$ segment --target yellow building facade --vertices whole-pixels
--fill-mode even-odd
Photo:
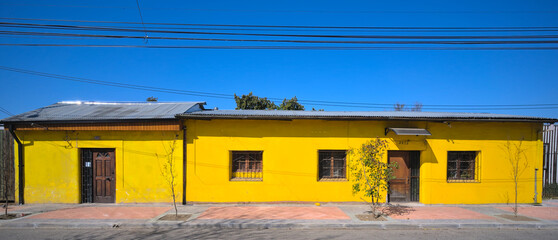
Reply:
[[[19,131],[15,130],[25,147],[25,180],[24,195],[25,203],[82,203],[81,195],[83,190],[81,183],[82,174],[81,157],[83,149],[108,149],[114,152],[115,162],[115,195],[114,203],[170,202],[172,198],[171,188],[167,182],[169,174],[165,174],[165,166],[171,157],[174,162],[174,173],[176,177],[175,193],[178,200],[182,199],[182,131],[55,131],[45,130]],[[16,189],[16,202],[19,201],[19,189]],[[19,175],[16,170],[16,187],[19,182]],[[16,158],[16,166],[20,165]]]
[[[378,137],[389,142],[388,151],[416,151],[420,152],[419,202],[426,204],[473,204],[514,202],[514,183],[506,145],[516,146],[521,144],[524,151],[524,168],[518,182],[518,201],[522,203],[534,203],[536,185],[538,190],[536,201],[541,202],[542,178],[542,150],[541,133],[542,123],[472,122],[452,122],[448,123],[417,121],[352,121],[318,120],[213,120],[187,120],[187,201],[199,202],[361,202],[360,196],[352,195],[352,184],[349,173],[345,179],[335,180],[323,180],[319,179],[318,154],[319,150],[346,150],[358,147],[368,140]],[[234,181],[231,175],[231,151],[262,151],[263,175],[260,181]],[[448,180],[448,151],[473,151],[477,153],[474,180]],[[403,127],[424,128],[431,132],[432,136],[398,136],[391,133],[385,134],[385,129],[391,127]],[[535,183],[535,171],[537,167],[537,174]],[[384,160],[389,161],[386,153]]]
[[[115,120],[103,114],[101,120],[81,121],[62,119],[26,120],[36,112],[25,113],[2,121],[18,140],[16,154],[16,202],[33,203],[82,203],[87,202],[138,203],[171,202],[173,189],[177,202],[198,203],[325,202],[361,202],[361,196],[352,194],[352,180],[346,163],[351,157],[346,151],[360,146],[368,140],[379,138],[389,142],[383,161],[407,160],[400,168],[409,170],[402,179],[405,190],[393,187],[391,192],[383,191],[382,201],[404,200],[430,204],[469,204],[512,203],[515,196],[513,175],[509,152],[520,149],[520,173],[518,177],[518,203],[541,202],[543,145],[541,140],[543,123],[556,120],[520,116],[455,114],[442,116],[429,113],[357,112],[349,114],[337,112],[204,110],[201,102],[187,105],[153,105],[124,106],[123,112],[132,112],[130,108],[143,109],[153,107],[148,112],[164,111],[166,118],[134,119],[148,114]],[[55,105],[88,113],[106,111],[107,104]],[[82,118],[92,118],[87,113]],[[407,134],[398,130],[412,131]]]

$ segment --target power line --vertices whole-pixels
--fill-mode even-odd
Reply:
[[[281,40],[269,39],[242,39],[220,38],[196,38],[174,37],[150,37],[151,39],[168,40],[178,40],[201,41],[215,41],[238,42],[262,42],[285,43],[323,43],[346,44],[549,44],[558,43],[558,40],[543,40],[497,41],[493,40],[485,41],[473,41],[469,40],[449,41],[328,41],[320,40],[322,41],[302,40],[291,40],[285,39]],[[140,39],[145,38],[140,36],[118,35],[81,34],[65,33],[17,31],[0,31],[0,34],[17,35],[46,36],[71,37],[94,38],[105,38],[122,39],[126,38],[131,39]]]
[[[95,84],[109,86],[125,88],[129,88],[139,90],[155,91],[156,92],[170,93],[188,95],[198,96],[230,99],[232,96],[227,94],[223,94],[203,92],[182,90],[163,88],[156,87],[122,83],[105,81],[95,80],[91,79],[68,76],[48,73],[40,72],[29,70],[13,68],[8,67],[4,66],[0,66],[0,69],[9,71],[22,73],[40,76],[46,77],[66,80],[85,83]]]
[[[135,24],[140,24],[142,23],[126,22],[116,22],[119,24],[127,24],[125,25],[103,25],[100,27],[109,27],[113,28],[124,27],[134,29],[155,29],[174,30],[178,29],[183,30],[214,30],[237,31],[299,31],[310,32],[314,31],[321,32],[386,32],[554,32],[558,31],[558,27],[541,28],[531,27],[515,27],[502,29],[500,28],[478,29],[473,28],[467,29],[454,29],[450,28],[446,29],[437,29],[421,28],[413,29],[402,27],[379,27],[376,29],[360,29],[358,28],[354,29],[350,28],[346,29],[342,28],[338,29],[322,28],[312,29],[314,28],[285,28],[245,27],[244,28],[233,26],[228,27],[226,26],[194,26],[180,27],[164,25],[162,26],[147,27],[143,24],[142,27],[135,27]],[[12,18],[0,18],[0,19],[11,20],[19,20]],[[52,21],[60,21],[67,22],[63,20],[49,20]],[[90,23],[88,20],[84,23]],[[97,21],[105,24],[103,21]],[[116,23],[114,22],[107,22],[114,24]],[[85,21],[78,21],[80,23]]]
[[[297,25],[265,25],[243,24],[204,24],[182,23],[144,23],[146,25],[156,25],[179,26],[191,26],[214,27],[235,27],[258,28],[291,28],[314,29],[360,29],[383,30],[515,30],[544,29],[558,30],[558,26],[511,26],[489,27],[418,27],[396,26],[319,26]],[[101,23],[124,24],[133,24],[138,25],[143,23],[137,22],[117,21],[78,20],[54,19],[19,18],[12,18],[0,17],[0,19],[11,20],[36,21],[67,22],[92,23]]]
[[[311,13],[334,14],[544,14],[542,13],[549,14],[558,13],[556,10],[481,10],[483,11],[473,10],[468,11],[464,10],[437,11],[425,10],[411,10],[407,11],[401,10],[319,10],[311,9],[313,10],[305,9],[294,10],[278,9],[219,9],[197,8],[188,8],[174,7],[170,8],[158,7],[144,8],[144,9],[157,10],[195,11],[202,12],[254,12],[261,13],[259,12],[272,13]],[[120,9],[130,9],[133,7],[125,6],[104,6],[82,5],[72,5],[50,4],[35,4],[13,3],[1,3],[4,5],[37,7],[53,7],[76,8]]]
[[[142,15],[139,3],[139,0],[136,0],[138,10],[141,22],[142,25],[144,30],[145,36],[144,40],[145,42],[146,44],[148,40],[147,30],[146,32],[145,26]]]
[[[0,112],[2,112],[10,116],[14,116],[14,114],[13,114],[4,108],[0,106]]]
[[[3,70],[21,73],[58,79],[108,86],[141,90],[147,91],[167,93],[198,96],[216,98],[231,99],[234,95],[217,93],[193,91],[189,91],[149,86],[105,81],[55,74],[41,72],[23,69],[13,68],[4,66],[0,66],[0,69]],[[508,105],[423,105],[423,109],[450,110],[501,110],[524,109],[554,109],[558,108],[558,103],[556,104],[530,104]],[[322,106],[337,106],[346,107],[369,108],[381,109],[390,108],[394,105],[393,104],[371,103],[339,102],[331,101],[309,100],[299,99],[299,102]],[[267,98],[271,100],[284,100],[280,98]],[[445,108],[436,106],[444,106]]]
[[[494,35],[486,36],[475,35],[463,36],[464,35],[458,36],[442,35],[432,36],[416,35],[412,36],[406,35],[343,35],[291,34],[250,33],[213,32],[195,31],[180,31],[158,30],[152,30],[149,32],[158,33],[187,34],[214,35],[249,36],[282,37],[293,37],[316,38],[344,38],[367,39],[428,39],[432,40],[461,39],[539,39],[558,38],[558,35],[504,35],[498,36]],[[67,30],[108,31],[131,32],[144,32],[138,29],[89,26],[62,25],[48,24],[20,23],[0,22],[0,27],[25,28],[52,29]]]
[[[544,47],[374,47],[340,46],[203,46],[181,45],[104,45],[82,44],[55,44],[33,43],[24,44],[14,43],[0,43],[0,46],[13,46],[36,47],[82,47],[105,48],[140,48],[163,49],[227,49],[231,50],[235,49],[242,50],[485,50],[483,51],[492,50],[558,50],[558,46]]]

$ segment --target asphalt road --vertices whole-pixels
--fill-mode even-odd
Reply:
[[[124,239],[287,239],[291,240],[296,239],[388,239],[392,240],[405,239],[419,240],[424,239],[450,239],[455,240],[464,239],[557,239],[558,230],[509,230],[463,229],[441,230],[386,230],[322,229],[309,229],[305,230],[295,229],[213,229],[209,228],[159,229],[129,229],[116,228],[114,229],[0,229],[0,239]]]

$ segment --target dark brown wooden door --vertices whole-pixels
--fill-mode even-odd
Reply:
[[[409,152],[401,151],[390,151],[388,155],[389,159],[389,163],[394,163],[394,162],[398,164],[398,168],[394,170],[395,179],[391,180],[389,183],[390,192],[389,199],[390,202],[405,202],[410,201],[410,171]]]
[[[95,203],[115,203],[115,162],[114,151],[106,150],[93,150],[93,198]]]

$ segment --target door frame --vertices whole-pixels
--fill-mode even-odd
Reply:
[[[80,193],[81,197],[80,202],[83,203],[115,203],[116,191],[116,153],[115,148],[80,148]],[[105,202],[101,202],[95,201],[95,191],[94,161],[93,152],[112,152],[112,167],[114,171],[114,177],[111,181],[111,199]]]
[[[395,152],[399,153],[406,152],[408,157],[409,177],[408,175],[409,183],[409,197],[408,202],[419,202],[420,200],[420,153],[422,152],[418,151],[406,150],[402,151],[398,150],[388,150],[388,163],[390,163],[390,154]],[[387,198],[387,202],[391,202],[391,195],[388,191]],[[390,188],[388,182],[388,190]]]

